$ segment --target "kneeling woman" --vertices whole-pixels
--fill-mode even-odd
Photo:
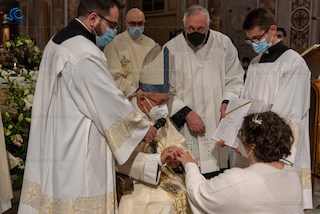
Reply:
[[[276,114],[272,112],[263,112],[265,113],[247,115],[244,120],[239,133],[241,140],[240,151],[243,156],[247,156],[251,161],[251,165],[245,169],[237,168],[233,168],[209,180],[207,180],[201,175],[197,165],[197,160],[193,159],[190,153],[182,153],[178,159],[180,160],[185,167],[186,175],[186,184],[187,194],[190,201],[192,209],[194,213],[277,213],[303,213],[302,204],[302,189],[298,175],[291,166],[284,163],[280,160],[290,155],[290,147],[293,143],[293,137],[290,127]]]

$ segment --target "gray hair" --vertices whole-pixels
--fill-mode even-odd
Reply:
[[[136,93],[136,97],[139,98],[140,96],[144,96],[151,97],[154,95],[154,92],[151,92],[140,90]]]
[[[209,13],[207,9],[199,5],[193,5],[188,8],[187,9],[184,14],[183,19],[184,27],[186,23],[186,18],[189,16],[201,13],[204,13],[205,17],[206,15],[207,21],[207,26],[209,26],[210,18],[210,17]]]

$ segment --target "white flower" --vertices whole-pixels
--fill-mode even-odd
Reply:
[[[36,46],[33,47],[33,48],[36,53],[40,52],[40,49]]]
[[[19,40],[18,39],[16,46],[19,46],[24,44]]]
[[[26,109],[28,110],[32,107],[33,103],[34,96],[32,94],[30,95],[29,95],[25,98],[24,99]]]
[[[25,76],[26,75],[28,74],[28,70],[24,68],[22,68],[22,72]]]
[[[11,77],[12,74],[16,74],[16,72],[11,70],[10,72],[9,70],[9,74]]]
[[[31,44],[32,42],[32,40],[28,39],[27,39],[24,41],[28,44]]]
[[[6,42],[5,43],[6,47],[11,47],[11,45],[10,41]]]
[[[30,71],[29,74],[31,76],[33,76],[35,72],[34,71]]]
[[[2,69],[1,75],[4,77],[9,75],[9,73],[7,71],[3,70]]]

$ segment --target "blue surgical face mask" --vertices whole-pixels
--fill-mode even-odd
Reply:
[[[142,35],[144,31],[144,27],[129,27],[129,34],[134,38],[138,38]]]
[[[95,31],[93,27],[93,29],[96,35],[96,42],[98,46],[104,46],[108,44],[115,38],[117,31],[116,29],[112,29],[108,27],[102,22],[106,27],[107,27],[105,32],[102,36],[98,36]]]
[[[270,48],[272,44],[272,37],[270,43],[267,43],[266,39],[264,38],[265,39],[261,39],[259,43],[252,43],[253,50],[257,53],[259,53],[257,54],[263,53],[269,49],[267,48]]]

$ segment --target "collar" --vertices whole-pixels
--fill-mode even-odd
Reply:
[[[268,53],[263,53],[260,59],[259,63],[275,62],[283,53],[289,49],[287,46],[286,47],[282,41],[281,41],[276,44],[268,49]]]
[[[53,42],[57,44],[60,44],[67,40],[79,35],[81,35],[96,44],[96,40],[95,37],[89,30],[80,20],[74,19],[70,22],[70,23],[53,37]]]

